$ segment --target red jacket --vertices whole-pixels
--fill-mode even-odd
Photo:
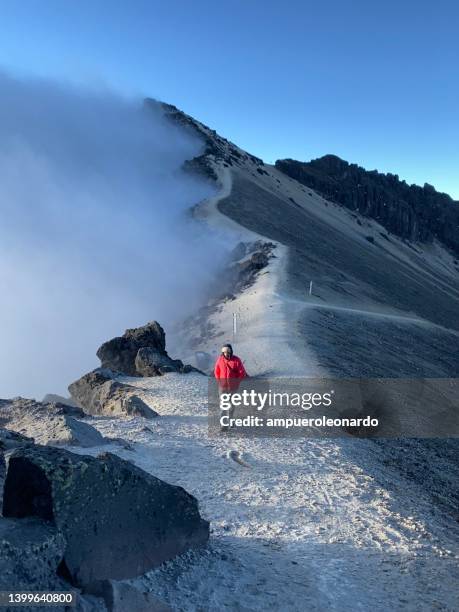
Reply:
[[[220,355],[215,363],[214,372],[215,378],[219,379],[219,387],[230,390],[234,390],[233,387],[237,389],[239,385],[238,379],[242,379],[248,376],[247,375],[244,366],[240,358],[234,355],[233,355],[228,359],[221,355]]]

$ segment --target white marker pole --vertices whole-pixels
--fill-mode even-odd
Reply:
[[[313,282],[311,279],[309,286],[309,296],[313,295],[312,294],[312,290]]]
[[[235,337],[237,332],[237,314],[235,313],[233,313],[233,341]]]

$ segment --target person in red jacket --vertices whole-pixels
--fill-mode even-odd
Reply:
[[[214,372],[215,377],[218,381],[219,386],[222,391],[233,391],[237,389],[242,379],[248,376],[243,364],[240,358],[233,354],[233,350],[231,344],[224,344],[221,350],[221,354],[215,363]]]

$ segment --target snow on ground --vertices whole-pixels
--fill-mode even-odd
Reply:
[[[127,439],[133,445],[130,451],[115,443],[111,450],[167,482],[179,485],[197,497],[203,517],[211,522],[211,536],[207,548],[184,555],[137,579],[179,611],[317,611],[458,610],[457,594],[458,566],[458,525],[454,518],[433,503],[428,491],[415,480],[406,479],[388,460],[387,449],[368,440],[338,439],[237,438],[231,435],[209,436],[207,421],[207,377],[193,373],[185,375],[171,374],[157,378],[125,378],[161,416],[155,420],[92,418],[90,423],[106,436]],[[213,353],[220,342],[232,340],[233,313],[237,314],[238,328],[235,345],[251,375],[321,375],[313,353],[304,347],[300,357],[291,347],[290,316],[297,315],[298,305],[287,297],[281,285],[287,259],[287,248],[277,242],[269,267],[261,272],[253,285],[233,300],[224,302],[210,318],[218,334],[200,349]],[[231,192],[231,171],[218,168],[221,190],[215,198],[199,205],[195,215],[235,242],[264,238],[246,230],[220,213],[216,204]],[[326,205],[318,195],[301,193],[303,198],[311,197],[310,207],[347,231],[367,233],[347,213]],[[299,202],[298,183],[290,180],[292,195]],[[249,467],[232,460],[235,451]],[[89,449],[94,454],[107,451],[107,446]],[[405,257],[412,258],[405,245],[401,246]],[[402,315],[385,309],[380,315]],[[372,304],[358,305],[366,312]],[[335,308],[346,305],[329,302]],[[274,179],[277,171],[269,168]]]
[[[209,437],[207,426],[207,378],[195,373],[186,375],[170,374],[159,378],[121,379],[137,387],[144,398],[162,416],[154,420],[93,418],[90,423],[106,436],[125,438],[133,444],[133,451],[114,446],[113,451],[167,482],[180,485],[197,497],[202,515],[211,522],[211,538],[207,549],[185,555],[146,575],[140,580],[177,610],[389,610],[453,610],[456,606],[457,557],[453,554],[458,525],[439,514],[417,485],[400,479],[396,470],[380,466],[379,448],[368,440],[310,440],[261,438]],[[250,468],[239,465],[229,457],[229,450],[239,451]],[[108,450],[106,446],[89,450],[94,454]],[[362,461],[373,468],[362,469]]]

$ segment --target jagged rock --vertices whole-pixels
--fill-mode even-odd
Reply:
[[[47,591],[70,591],[69,587],[57,574],[58,567],[64,555],[65,545],[65,540],[62,534],[50,523],[35,517],[18,519],[12,518],[0,518],[0,590]],[[63,606],[48,606],[47,610],[64,610]],[[26,608],[30,610],[37,610],[36,606]]]
[[[269,258],[273,256],[274,244],[269,242],[257,242],[252,245],[252,250],[246,258],[233,264],[229,270],[227,281],[235,292],[239,292],[243,290],[254,282],[258,273],[269,264]]]
[[[269,258],[267,253],[263,251],[258,251],[253,253],[249,259],[241,262],[240,267],[241,272],[260,270],[268,265],[268,260]]]
[[[159,415],[152,409],[138,396],[136,388],[113,379],[114,373],[106,369],[99,368],[85,375],[70,385],[69,390],[73,399],[88,413],[94,415],[117,416],[142,416],[146,418],[153,418]]]
[[[415,185],[409,185],[404,181],[400,181],[397,175],[380,173],[375,170],[369,171],[355,164],[350,164],[334,155],[326,155],[306,163],[290,159],[277,160],[275,166],[285,174],[305,185],[316,190],[326,198],[374,219],[391,232],[410,241],[431,242],[433,238],[437,238],[454,251],[459,254],[459,205],[446,194],[438,192],[431,186],[427,184],[422,187]]]
[[[80,409],[60,404],[44,404],[31,399],[17,398],[11,400],[0,400],[0,426],[32,438],[39,444],[88,446],[97,446],[105,443],[103,436],[93,427],[67,414],[68,411],[75,413],[79,416],[85,415]]]
[[[182,360],[173,360],[168,355],[153,348],[147,347],[143,347],[138,350],[135,360],[135,367],[138,374],[145,377],[156,376],[168,372],[181,372],[184,366]]]
[[[185,368],[181,360],[170,358],[165,348],[165,333],[159,322],[153,321],[139,328],[129,329],[121,336],[104,343],[97,351],[97,355],[101,361],[103,369],[113,370],[132,376],[141,376],[146,377],[159,376],[168,372],[176,372],[185,373],[191,371],[192,367]]]
[[[265,164],[261,159],[253,155],[246,153],[224,138],[218,136],[215,130],[212,130],[207,126],[181,111],[173,105],[159,102],[153,99],[147,98],[144,102],[145,108],[153,107],[160,108],[166,118],[175,124],[179,124],[187,130],[198,136],[204,145],[204,152],[199,156],[185,163],[185,167],[192,167],[194,171],[200,171],[206,176],[214,180],[218,178],[209,161],[209,156],[214,159],[233,165],[232,160],[238,164],[243,163],[243,160],[249,160],[257,166]]]
[[[107,453],[97,458],[73,454],[65,450],[49,447],[30,446],[18,449],[10,456],[4,491],[3,513],[7,517],[19,518],[33,516],[52,522],[63,534],[67,543],[62,570],[78,586],[89,586],[106,579],[122,579],[137,576],[171,558],[207,541],[209,533],[209,523],[200,517],[197,500],[180,487],[171,485],[149,474],[114,455]]]
[[[159,323],[153,321],[141,327],[126,330],[123,336],[114,338],[104,343],[97,351],[97,355],[101,361],[101,367],[124,373],[131,376],[139,376],[134,363],[139,349],[145,347],[155,349],[162,354],[167,355],[165,348],[165,332]]]
[[[103,598],[109,612],[124,612],[128,611],[143,612],[172,612],[172,608],[168,605],[160,600],[151,593],[142,591],[133,585],[125,582],[110,580],[105,580],[99,585],[98,592]]]

